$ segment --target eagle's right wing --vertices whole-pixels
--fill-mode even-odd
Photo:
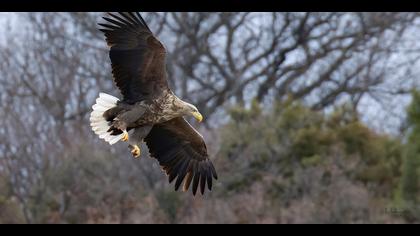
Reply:
[[[195,195],[199,186],[202,194],[204,194],[206,183],[210,191],[212,187],[212,178],[217,179],[217,173],[212,163],[208,157],[206,145],[201,135],[183,118],[179,117],[163,123],[155,124],[145,140],[152,157],[156,158],[163,169],[169,177],[169,183],[177,178],[175,185],[175,190],[179,190],[178,189],[184,180],[183,190],[186,191],[192,182],[192,192]]]
[[[110,17],[103,17],[109,24],[99,23],[103,28],[99,30],[105,33],[107,43],[110,48],[110,57],[112,65],[112,71],[116,85],[120,90],[126,103],[134,103],[143,100],[152,98],[160,95],[162,91],[168,89],[166,77],[165,58],[166,52],[164,47],[160,41],[155,37],[139,13],[126,12],[117,14],[108,13]]]

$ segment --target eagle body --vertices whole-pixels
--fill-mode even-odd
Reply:
[[[155,99],[149,104],[144,104],[147,108],[145,113],[135,123],[136,126],[140,126],[144,125],[155,124],[165,122],[177,117],[182,117],[185,111],[183,104],[184,102],[174,95],[172,92],[168,91],[161,96]]]
[[[114,122],[113,127],[117,132],[127,128],[130,129],[142,126],[146,126],[155,124],[165,122],[177,117],[182,117],[185,111],[183,106],[184,102],[176,96],[170,91],[165,91],[161,96],[149,101],[143,101],[132,104],[122,101],[117,103],[117,105],[103,114],[104,118],[109,122]]]
[[[134,156],[140,156],[139,146],[144,141],[148,147],[150,156],[157,159],[163,171],[167,174],[170,183],[175,181],[175,191],[182,185],[185,192],[191,185],[194,196],[199,188],[203,195],[206,187],[211,191],[213,179],[217,179],[216,171],[208,155],[206,146],[201,134],[190,125],[183,117],[189,115],[194,116],[198,121],[202,121],[202,116],[194,105],[184,101],[176,96],[169,87],[167,80],[166,63],[166,51],[163,45],[153,34],[139,13],[124,12],[117,14],[109,13],[108,17],[103,17],[108,23],[99,23],[103,28],[99,29],[105,34],[107,44],[110,48],[109,56],[111,61],[113,78],[123,97],[121,100],[113,96],[101,92],[93,108],[90,120],[93,131],[102,139],[112,145],[121,140],[128,142]]]

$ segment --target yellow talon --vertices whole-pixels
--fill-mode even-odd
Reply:
[[[131,151],[131,152],[133,156],[133,157],[138,158],[140,156],[141,152],[140,148],[136,145],[133,145],[133,147]]]
[[[123,131],[123,137],[120,139],[123,141],[128,141],[129,136],[127,131]]]

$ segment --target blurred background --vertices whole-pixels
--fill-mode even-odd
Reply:
[[[420,85],[420,13],[143,13],[146,22],[168,49],[167,62],[171,88],[182,98],[197,105],[205,117],[205,122],[199,125],[193,123],[204,135],[211,157],[220,177],[211,192],[193,197],[191,193],[175,192],[155,160],[149,158],[146,146],[140,159],[133,159],[125,144],[109,145],[95,136],[89,125],[88,117],[98,93],[104,92],[121,97],[112,80],[108,51],[103,34],[96,28],[104,13],[0,13],[0,223],[420,223],[420,217],[420,93],[416,92]]]

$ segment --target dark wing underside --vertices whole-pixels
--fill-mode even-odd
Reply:
[[[166,51],[160,41],[156,39],[139,13],[124,12],[117,14],[108,13],[110,17],[102,17],[108,22],[105,24],[99,23],[103,28],[99,30],[105,33],[107,43],[110,48],[110,57],[112,65],[112,71],[116,85],[120,90],[126,103],[132,103],[159,96],[162,91],[168,89],[166,77],[165,58]]]
[[[162,168],[168,176],[171,184],[176,178],[175,190],[178,190],[182,182],[184,181],[183,190],[187,191],[192,182],[192,192],[195,195],[199,186],[200,192],[204,194],[206,183],[210,191],[212,187],[212,178],[217,179],[217,174],[213,165],[208,156],[206,146],[202,137],[184,118],[176,118],[166,122],[154,125],[154,126],[145,140],[150,152],[151,156],[157,159]]]

